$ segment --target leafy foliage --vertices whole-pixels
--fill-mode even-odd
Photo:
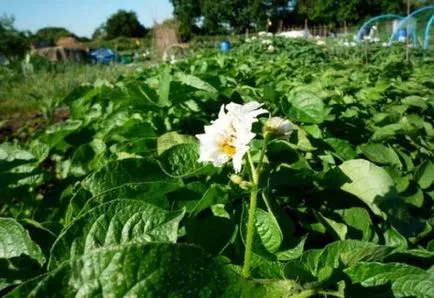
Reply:
[[[274,31],[279,30],[279,24],[286,26],[295,24],[304,25],[306,19],[311,24],[326,24],[330,26],[342,26],[346,23],[356,25],[371,17],[387,13],[393,13],[401,15],[407,15],[407,1],[385,0],[369,0],[365,1],[353,0],[340,1],[328,0],[299,0],[295,1],[281,0],[222,0],[218,1],[206,0],[170,0],[174,7],[174,14],[180,25],[180,33],[183,39],[190,39],[193,33],[200,33],[208,35],[221,34],[229,31],[243,33],[248,29],[259,31],[267,29]],[[412,11],[424,5],[428,5],[431,1],[410,0]]]
[[[25,297],[67,296],[149,295],[160,296],[273,297],[325,295],[343,297],[369,296],[432,297],[434,188],[433,69],[429,59],[414,59],[412,65],[402,64],[399,55],[387,58],[379,49],[372,64],[363,63],[356,52],[343,54],[303,41],[276,40],[277,52],[266,52],[262,43],[247,43],[228,53],[204,51],[176,63],[145,69],[117,80],[78,87],[62,101],[70,109],[70,119],[56,123],[35,134],[26,142],[0,144],[0,194],[1,198],[0,243],[6,243],[13,255],[0,251],[0,264],[15,274],[0,278],[0,284],[9,297]],[[231,102],[243,103],[258,100],[274,115],[290,119],[294,130],[290,137],[269,142],[259,183],[261,194],[254,224],[252,280],[240,276],[247,223],[248,193],[229,180],[231,167],[216,168],[197,162],[198,150],[195,137],[218,113],[221,104]],[[252,144],[252,159],[257,160],[264,141],[259,126],[254,128],[258,136]],[[28,271],[29,262],[38,269]],[[247,171],[238,174],[246,180]]]
[[[136,13],[132,11],[119,10],[108,18],[105,24],[104,29],[106,34],[105,38],[112,39],[119,37],[143,37],[147,31],[145,28],[138,20]]]
[[[30,43],[28,37],[25,32],[21,32],[16,29],[13,25],[14,21],[14,17],[0,16],[0,53],[11,59],[22,59],[30,48]]]
[[[43,42],[47,42],[51,45],[55,45],[58,40],[65,37],[75,36],[74,34],[67,29],[62,27],[46,27],[38,30],[32,37],[33,40],[37,42],[39,41]]]

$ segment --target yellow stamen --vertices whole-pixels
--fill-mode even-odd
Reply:
[[[226,141],[224,144],[223,142],[222,148],[223,152],[228,155],[232,157],[233,156],[234,156],[236,152],[236,148],[230,144],[229,145]]]

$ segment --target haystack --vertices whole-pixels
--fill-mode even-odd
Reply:
[[[172,46],[180,43],[180,40],[178,32],[178,26],[176,22],[165,22],[161,24],[154,22],[153,31],[153,48],[154,54],[158,56],[158,57],[162,57],[166,49]]]

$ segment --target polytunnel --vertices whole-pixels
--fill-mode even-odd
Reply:
[[[362,25],[357,33],[356,38],[357,44],[360,44],[360,41],[364,39],[367,32],[370,27],[371,29],[371,25],[376,25],[377,27],[379,23],[383,24],[387,24],[389,23],[384,21],[388,20],[386,21],[394,20],[398,20],[400,21],[404,19],[404,17],[394,14],[383,14],[385,15],[380,15],[372,18],[367,21]],[[391,32],[395,29],[393,28],[391,29],[390,32]],[[387,31],[386,28],[381,31]],[[390,35],[390,33],[387,34]]]
[[[405,32],[407,38],[411,38],[412,43],[414,47],[422,46],[427,50],[429,46],[430,34],[431,31],[430,28],[433,22],[434,10],[434,5],[423,7],[409,14],[406,18],[402,19],[398,25],[394,30],[390,38],[389,42],[389,46],[397,39],[401,32]]]
[[[434,22],[434,13],[429,20],[427,24],[425,29],[424,44],[424,50],[428,50],[429,46],[430,38],[431,26]]]

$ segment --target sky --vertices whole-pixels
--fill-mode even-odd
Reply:
[[[41,28],[50,26],[57,27],[65,27],[73,33],[79,36],[91,36],[95,28],[102,24],[108,17],[119,9],[132,10],[136,12],[141,23],[147,27],[151,26],[154,19],[159,22],[165,19],[172,17],[173,9],[172,4],[167,0],[0,0],[0,15],[13,15],[15,18],[15,27],[21,30],[29,30],[34,32]]]

